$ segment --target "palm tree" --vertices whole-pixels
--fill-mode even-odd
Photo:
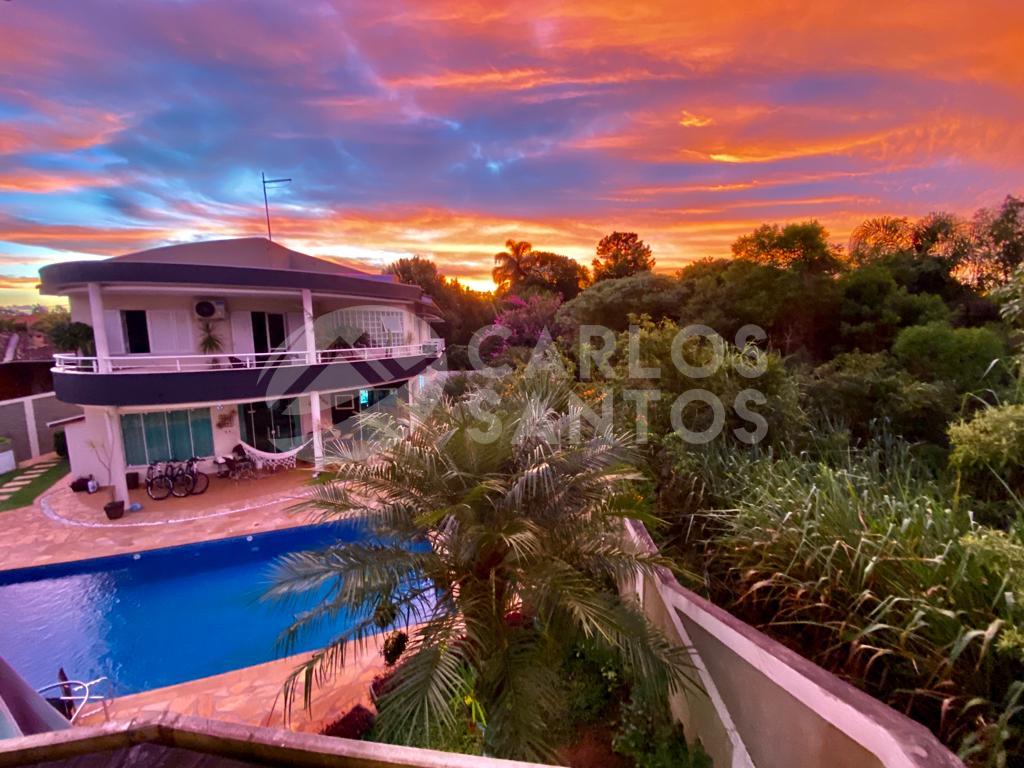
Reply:
[[[879,216],[865,220],[853,230],[850,236],[849,251],[854,260],[861,263],[896,253],[909,251],[913,244],[914,227],[906,217]]]
[[[506,242],[506,251],[494,255],[495,266],[492,271],[492,278],[498,287],[500,291],[506,291],[524,282],[529,276],[533,267],[534,255],[531,243],[524,241],[516,241],[510,238]]]
[[[285,686],[285,705],[290,708],[301,684],[308,707],[313,686],[325,684],[345,661],[346,649],[393,619],[410,633],[408,653],[378,704],[381,739],[410,744],[431,744],[431,736],[457,727],[451,701],[471,701],[484,723],[484,748],[488,754],[519,759],[552,758],[549,734],[560,710],[561,688],[555,660],[574,642],[586,641],[618,655],[640,694],[664,698],[686,682],[685,650],[669,642],[632,603],[621,599],[614,585],[667,564],[660,557],[635,551],[622,536],[621,519],[637,507],[632,446],[624,435],[587,427],[562,384],[531,385],[518,380],[500,397],[474,392],[458,402],[441,399],[429,413],[407,412],[407,430],[396,416],[372,413],[364,420],[378,435],[369,453],[352,450],[334,458],[334,481],[316,488],[312,505],[328,518],[355,519],[366,525],[369,539],[285,557],[277,565],[271,596],[291,599],[315,590],[326,590],[327,598],[297,619],[286,635],[292,641],[307,627],[329,621],[346,611],[361,610],[364,617],[293,672]]]

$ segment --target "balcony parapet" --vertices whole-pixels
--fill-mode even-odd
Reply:
[[[312,361],[306,351],[276,351],[265,353],[224,352],[211,354],[161,355],[144,354],[101,357],[61,353],[54,356],[53,373],[86,374],[143,374],[292,367],[304,367],[314,364],[327,364],[361,362],[424,355],[438,357],[445,347],[443,339],[435,339],[424,343],[383,347],[316,350]]]
[[[310,393],[381,387],[404,383],[435,363],[444,351],[443,340],[433,340],[426,343],[388,347],[332,350],[274,352],[265,354],[157,355],[112,356],[103,358],[68,355],[58,355],[53,369],[55,393],[61,401],[73,404],[122,407],[180,405],[288,398]]]

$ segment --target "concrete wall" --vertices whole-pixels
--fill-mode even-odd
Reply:
[[[104,462],[107,458],[106,452],[109,441],[104,409],[91,406],[82,407],[85,419],[66,425],[65,429],[68,445],[70,466],[73,477],[93,477],[102,485],[107,485],[110,481]]]
[[[655,578],[641,579],[623,589],[636,595],[648,617],[671,638],[687,648],[699,686],[691,686],[670,702],[689,739],[701,741],[717,767],[793,768],[962,768],[963,764],[923,726],[846,683],[680,585],[666,569]],[[655,551],[654,545],[641,523],[627,522],[627,533],[642,550]]]
[[[11,439],[16,461],[20,462],[53,451],[53,430],[45,426],[48,422],[80,414],[83,410],[78,406],[64,403],[56,399],[53,392],[13,399],[0,402],[0,435]]]

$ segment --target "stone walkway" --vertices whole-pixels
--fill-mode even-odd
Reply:
[[[14,493],[27,485],[44,473],[55,466],[59,463],[59,459],[47,459],[47,460],[36,463],[21,472],[0,486],[0,502],[8,500]]]
[[[253,726],[285,727],[282,693],[284,680],[301,663],[308,658],[308,654],[301,654],[258,665],[176,685],[117,698],[86,710],[77,722],[92,726],[111,720],[122,720],[145,714],[173,713],[199,716]],[[316,732],[340,717],[358,703],[373,710],[368,688],[374,677],[385,670],[380,650],[384,635],[375,635],[359,651],[351,647],[346,665],[332,681],[321,689],[315,688],[310,712],[303,710],[301,680],[297,689],[297,699],[287,726],[297,731]]]
[[[316,521],[315,514],[291,510],[309,492],[305,486],[310,473],[297,470],[251,481],[239,482],[212,479],[209,490],[204,495],[153,502],[142,488],[132,491],[132,500],[142,503],[141,511],[127,513],[119,520],[109,521],[102,509],[108,498],[106,493],[74,493],[69,489],[70,476],[59,481],[32,505],[2,513],[2,535],[0,539],[0,570],[65,562],[238,536],[308,524]]]

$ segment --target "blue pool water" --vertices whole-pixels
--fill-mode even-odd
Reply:
[[[61,665],[72,679],[110,678],[117,696],[186,681],[268,661],[283,655],[276,642],[301,606],[261,601],[273,561],[282,554],[321,547],[337,540],[358,541],[361,531],[350,524],[301,528],[71,564],[0,573],[0,654],[36,688],[53,682]],[[353,622],[350,616],[303,636],[294,653],[321,647]]]

